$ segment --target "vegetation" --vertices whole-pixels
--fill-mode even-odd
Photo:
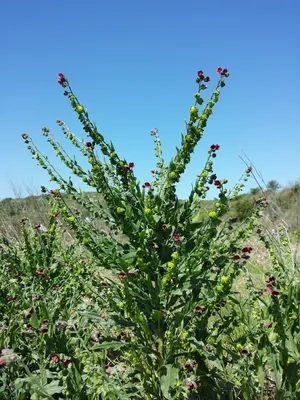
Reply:
[[[43,133],[61,161],[97,193],[89,195],[77,191],[72,182],[59,174],[48,159],[41,154],[27,134],[21,134],[33,157],[48,173],[58,188],[42,188],[43,196],[31,199],[44,212],[48,208],[47,220],[28,221],[21,200],[19,210],[11,205],[14,200],[6,200],[2,206],[11,210],[12,218],[24,214],[13,234],[2,237],[0,256],[2,278],[0,282],[0,398],[7,399],[223,399],[298,399],[300,390],[299,301],[300,296],[299,265],[296,259],[296,234],[293,241],[277,210],[266,196],[241,196],[241,191],[253,170],[249,165],[231,192],[226,187],[228,181],[215,175],[213,161],[221,147],[217,143],[210,146],[204,167],[197,177],[188,199],[180,202],[176,195],[176,187],[204,130],[229,75],[227,70],[219,67],[220,80],[204,107],[204,95],[210,78],[199,70],[197,78],[198,88],[181,143],[170,163],[165,165],[157,129],[152,130],[157,160],[152,182],[139,183],[134,174],[134,163],[120,158],[113,145],[105,140],[72,90],[65,76],[61,73],[58,80],[88,135],[88,139],[80,142],[62,121],[57,121],[64,134],[87,159],[91,170],[84,170],[43,127]],[[210,203],[204,203],[210,186],[218,188],[218,198]],[[276,234],[269,234],[269,227],[264,223],[267,216],[271,224],[276,223]],[[291,190],[291,199],[298,199],[298,190]],[[277,194],[284,205],[286,196],[283,191]],[[72,231],[70,241],[65,237]]]

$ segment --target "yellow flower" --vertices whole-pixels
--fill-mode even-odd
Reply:
[[[149,208],[145,208],[144,212],[145,210],[145,214],[150,214],[151,213],[151,209]]]
[[[175,265],[174,263],[170,261],[170,262],[167,263],[168,268],[172,268],[176,266]]]

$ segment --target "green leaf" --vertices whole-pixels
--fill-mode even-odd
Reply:
[[[100,344],[94,344],[91,350],[108,349],[118,349],[125,346],[128,346],[128,343],[115,341],[110,341],[112,342],[104,342]]]
[[[161,389],[163,394],[165,398],[170,399],[171,399],[170,395],[169,390],[174,387],[178,379],[179,368],[175,368],[170,364],[169,364],[164,367],[166,367],[166,371],[167,373],[161,377]]]
[[[31,315],[30,321],[30,325],[31,323],[32,327],[36,329],[40,327],[40,325],[39,321],[35,312]]]
[[[55,380],[44,386],[43,389],[48,395],[53,396],[51,395],[61,393],[64,388],[63,386],[59,386],[59,380]]]

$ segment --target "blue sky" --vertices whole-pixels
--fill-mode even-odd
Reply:
[[[14,196],[13,186],[23,188],[24,196],[29,190],[35,191],[43,184],[50,188],[47,173],[36,165],[19,135],[23,132],[30,134],[42,152],[54,160],[55,165],[60,165],[41,132],[42,126],[47,126],[56,137],[63,142],[71,155],[77,154],[71,145],[65,142],[55,120],[62,119],[81,138],[86,137],[56,80],[59,71],[66,75],[77,95],[105,137],[113,141],[120,155],[136,165],[135,172],[142,182],[151,179],[150,171],[156,164],[150,130],[157,126],[162,140],[165,159],[169,160],[179,142],[197,88],[195,82],[197,70],[201,69],[212,78],[207,91],[212,91],[218,78],[215,69],[220,66],[228,68],[230,75],[204,136],[178,189],[179,198],[186,197],[197,173],[203,168],[209,146],[217,142],[221,147],[216,160],[215,171],[220,179],[227,178],[232,186],[246,168],[238,156],[245,153],[267,181],[276,178],[283,186],[300,178],[299,90],[300,1],[254,0],[249,2],[237,0],[212,2],[167,0],[137,1],[66,0],[60,1],[7,0],[1,4],[0,24],[1,72],[0,111],[0,198]],[[246,188],[255,187],[256,183],[252,180]],[[69,172],[61,168],[67,178]]]

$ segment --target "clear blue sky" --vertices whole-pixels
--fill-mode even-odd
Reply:
[[[40,149],[55,161],[55,155],[40,132],[42,127],[47,125],[58,139],[63,136],[54,120],[62,119],[83,138],[84,134],[57,81],[59,71],[67,76],[74,90],[106,138],[113,141],[120,155],[136,165],[135,172],[142,182],[151,179],[150,169],[156,166],[150,129],[157,127],[161,136],[166,159],[169,160],[180,140],[196,88],[195,79],[198,68],[204,70],[212,79],[208,89],[212,91],[218,77],[215,71],[218,66],[229,68],[230,75],[204,136],[178,189],[179,197],[186,197],[195,176],[203,167],[208,147],[215,142],[221,146],[216,162],[216,173],[220,179],[227,178],[232,186],[245,168],[239,157],[244,151],[266,180],[276,179],[283,185],[300,178],[300,105],[299,94],[300,2],[296,0],[279,1],[275,0],[190,1],[168,0],[136,1],[69,0],[61,1],[8,0],[1,3],[0,26],[1,59],[0,124],[1,145],[0,152],[0,198],[14,196],[11,183],[18,187],[26,185],[34,189],[43,184],[50,188],[47,173],[36,165],[19,134],[25,132],[32,136]],[[77,154],[67,142],[66,147],[70,154]],[[255,182],[250,182],[248,188],[256,186]]]

